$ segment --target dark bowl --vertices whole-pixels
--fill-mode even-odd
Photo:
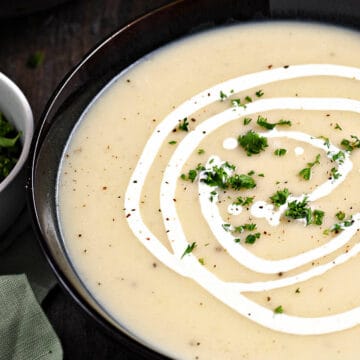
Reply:
[[[60,232],[56,209],[56,189],[58,169],[64,148],[71,132],[87,105],[110,80],[124,69],[149,52],[175,39],[204,29],[231,22],[258,21],[272,19],[297,19],[318,20],[357,28],[360,24],[360,4],[357,0],[304,2],[299,5],[293,5],[284,0],[271,1],[263,0],[226,0],[221,2],[213,0],[179,0],[150,13],[131,23],[113,34],[85,57],[83,61],[70,72],[60,85],[46,107],[32,145],[31,156],[31,169],[28,181],[28,201],[35,227],[42,249],[58,279],[64,288],[83,309],[103,327],[116,337],[121,343],[148,358],[164,358],[159,349],[152,348],[122,326],[114,321],[89,293],[74,269],[65,250],[64,243]]]

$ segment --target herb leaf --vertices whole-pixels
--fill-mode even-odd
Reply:
[[[207,170],[204,174],[206,177],[200,180],[210,186],[217,186],[223,189],[230,187],[236,190],[240,190],[242,188],[250,189],[256,186],[255,180],[251,176],[243,174],[235,174],[230,176],[225,168],[233,170],[236,168],[234,166],[227,163],[225,163],[221,166],[214,166],[211,170]]]
[[[220,100],[223,101],[228,97],[221,89],[220,94]]]
[[[341,144],[345,149],[346,150],[350,152],[352,151],[356,148],[360,148],[360,140],[357,136],[353,135],[351,135],[351,140],[345,139],[344,138],[341,142]]]
[[[336,217],[339,218],[337,219],[341,221],[345,219],[345,215],[346,216],[344,212],[340,211],[336,213]]]
[[[246,116],[243,120],[243,124],[246,125],[247,125],[253,120],[251,118],[247,117]]]
[[[283,148],[278,148],[280,149],[276,149],[274,152],[274,155],[278,156],[281,157],[279,156],[284,156],[287,152],[287,150]]]
[[[259,233],[254,233],[256,234],[251,234],[247,235],[245,239],[245,243],[250,244],[254,244],[259,237],[260,239],[261,234]]]
[[[192,253],[192,252],[197,246],[196,242],[191,243],[193,244],[187,246],[184,252],[181,257],[181,259],[186,255]]]
[[[270,197],[270,199],[272,202],[276,207],[280,207],[281,205],[285,204],[290,194],[289,190],[286,188],[282,189],[284,190],[278,190],[275,194]]]
[[[332,156],[332,160],[338,162],[340,164],[342,164],[344,161],[345,157],[345,153],[343,151],[339,151],[339,152],[335,154]]]
[[[306,197],[301,201],[299,201],[295,200],[289,203],[288,204],[288,208],[285,212],[285,216],[286,216],[293,219],[301,219],[305,218],[307,222],[307,224],[309,224],[311,219],[311,210],[308,206],[308,202]]]
[[[261,136],[257,133],[252,130],[250,130],[244,135],[240,135],[238,138],[238,142],[241,147],[246,151],[248,156],[250,156],[254,154],[259,154],[262,150],[263,152],[267,146],[268,148],[268,145],[267,138]]]
[[[311,176],[311,170],[316,164],[320,164],[320,155],[319,153],[316,157],[314,162],[311,162],[307,163],[307,167],[303,169],[298,174],[306,180],[310,180]]]
[[[306,219],[306,225],[314,224],[315,225],[322,225],[323,218],[325,213],[321,210],[312,210],[308,205],[307,196],[301,201],[294,200],[288,204],[288,208],[285,212],[285,216],[295,219]]]
[[[245,231],[251,231],[256,230],[256,224],[254,223],[246,223],[248,224],[238,225],[240,226],[235,226],[233,232],[241,233]]]
[[[0,111],[0,182],[5,179],[16,164],[20,155],[21,151],[21,144],[19,140],[21,133],[17,131],[13,125],[4,117]]]
[[[299,173],[299,175],[305,179],[306,180],[310,180],[311,174],[311,168],[309,167],[307,168],[302,169]]]
[[[245,206],[250,205],[253,201],[254,197],[246,197],[245,199],[242,197],[237,197],[237,198],[233,203],[233,205]]]
[[[257,120],[257,124],[260,126],[265,128],[266,129],[270,130],[274,129],[277,125],[286,125],[291,126],[291,121],[287,120],[281,120],[275,123],[269,123],[266,118],[259,115]]]
[[[180,122],[178,127],[179,129],[180,130],[188,132],[189,130],[188,125],[189,127],[189,123],[187,117],[186,117],[181,121]]]
[[[255,180],[250,176],[243,174],[235,174],[229,178],[229,183],[231,187],[232,188],[236,190],[240,190],[241,188],[250,189],[255,187],[256,185]]]
[[[312,214],[312,218],[311,223],[317,225],[322,225],[324,214],[325,214],[324,211],[319,210],[315,209]]]

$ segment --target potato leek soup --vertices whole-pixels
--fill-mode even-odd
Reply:
[[[275,22],[231,26],[194,35],[153,52],[123,72],[106,87],[85,111],[65,150],[58,181],[58,208],[66,249],[80,277],[94,297],[114,319],[149,346],[170,357],[180,359],[311,359],[358,359],[360,351],[360,282],[356,280],[360,267],[359,251],[360,205],[359,200],[360,140],[360,41],[358,33],[339,28],[309,23]]]

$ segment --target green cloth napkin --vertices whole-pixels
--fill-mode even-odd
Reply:
[[[58,338],[37,301],[27,279],[26,275],[12,275],[0,276],[0,360],[33,360],[44,359],[55,360],[62,359],[62,349]]]

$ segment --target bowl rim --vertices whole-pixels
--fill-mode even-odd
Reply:
[[[21,90],[16,83],[7,76],[4,73],[0,72],[0,84],[6,88],[19,102],[19,104],[24,115],[22,121],[25,125],[26,129],[21,136],[22,142],[22,148],[20,156],[15,165],[8,175],[6,176],[4,180],[0,182],[0,193],[6,189],[13,180],[14,180],[25,164],[28,157],[30,153],[31,144],[34,132],[34,123],[33,114],[29,103],[23,92]]]

